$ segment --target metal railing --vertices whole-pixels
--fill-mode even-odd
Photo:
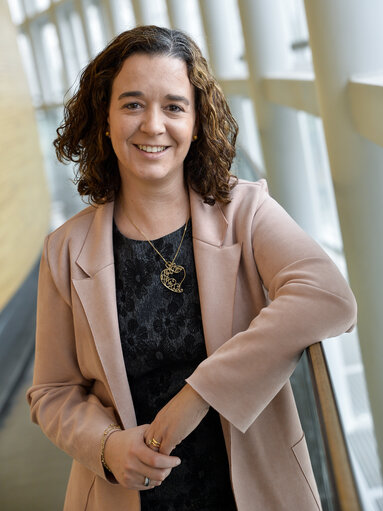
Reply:
[[[317,408],[317,409],[324,447],[329,477],[335,499],[334,506],[337,511],[362,511],[360,500],[356,487],[355,481],[340,419],[328,369],[323,348],[322,343],[317,343],[310,346],[306,351]]]

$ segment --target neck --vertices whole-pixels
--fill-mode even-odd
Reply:
[[[187,189],[182,181],[181,185],[176,183],[162,186],[154,185],[156,186],[132,186],[122,186],[116,201],[115,214],[115,221],[120,231],[126,236],[135,239],[144,239],[142,235],[134,225],[135,223],[148,239],[156,239],[176,230],[185,224],[190,215],[189,200]]]

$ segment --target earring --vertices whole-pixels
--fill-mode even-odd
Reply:
[[[196,141],[198,138],[198,136],[196,135],[193,136],[193,141]]]
[[[110,132],[108,131],[106,131],[105,134],[107,137],[110,137]]]

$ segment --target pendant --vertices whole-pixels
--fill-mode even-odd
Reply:
[[[186,272],[183,266],[177,265],[173,262],[166,262],[166,269],[162,270],[160,278],[163,285],[168,289],[173,292],[178,293],[182,293],[183,291],[181,285],[184,280],[186,276]],[[180,273],[183,272],[182,280],[178,282],[172,275]]]

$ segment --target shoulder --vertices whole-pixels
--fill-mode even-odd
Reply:
[[[89,206],[84,209],[69,219],[59,227],[50,233],[46,238],[45,244],[47,254],[50,260],[61,258],[64,253],[71,254],[72,258],[76,258],[82,247],[98,210],[104,206]]]
[[[246,179],[238,179],[237,183],[232,191],[232,200],[241,200],[247,197],[254,199],[257,198],[264,199],[269,192],[266,179],[262,178],[257,181],[246,181]]]
[[[266,199],[269,198],[268,186],[265,178],[254,182],[239,179],[237,183],[231,192],[231,202],[222,207],[223,212],[227,219],[245,216],[248,217],[253,217]]]

